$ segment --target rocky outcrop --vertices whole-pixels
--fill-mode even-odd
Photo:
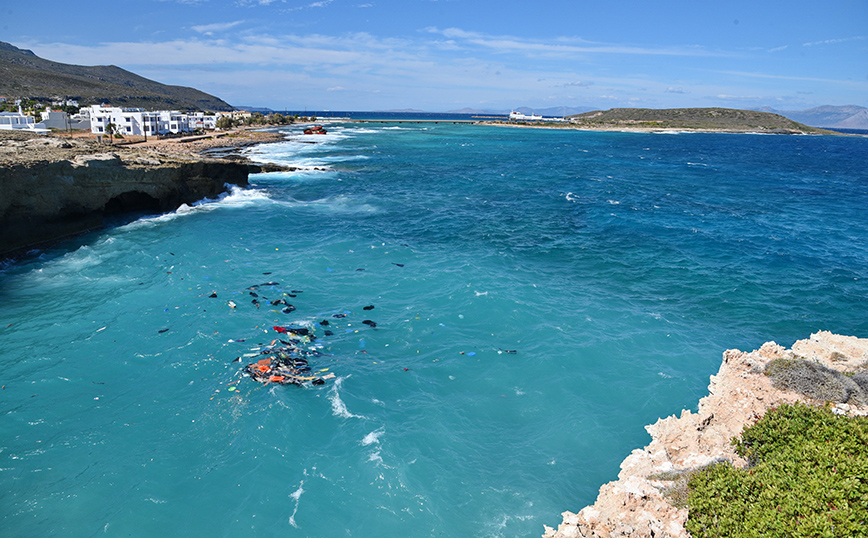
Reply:
[[[688,509],[675,507],[666,493],[680,474],[717,461],[727,460],[740,467],[747,463],[735,453],[730,441],[741,434],[744,427],[758,421],[771,407],[798,401],[818,403],[796,392],[778,389],[764,372],[770,362],[781,359],[810,361],[840,372],[863,371],[868,363],[868,340],[819,331],[806,340],[799,340],[789,350],[770,341],[754,352],[725,351],[719,372],[711,378],[708,396],[701,399],[696,413],[684,409],[679,417],[671,416],[645,428],[653,438],[647,447],[633,451],[623,462],[617,480],[602,486],[595,504],[576,513],[564,512],[562,522],[557,529],[546,526],[543,538],[633,538],[689,537],[684,527],[688,516]],[[849,392],[846,401],[834,403],[837,414],[868,415],[868,408]]]
[[[93,146],[54,138],[5,139],[0,147],[0,255],[6,254],[101,227],[106,216],[135,211],[166,212],[202,199],[215,197],[228,190],[226,184],[247,186],[250,168],[249,164],[210,159],[186,159],[126,148],[98,147],[96,154]]]

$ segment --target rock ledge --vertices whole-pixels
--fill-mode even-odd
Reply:
[[[773,342],[766,343],[760,349],[748,353],[737,350],[726,350],[719,372],[710,378],[709,395],[700,400],[697,414],[685,409],[679,417],[671,416],[645,427],[652,437],[651,443],[642,449],[635,450],[622,462],[618,480],[602,486],[595,504],[584,508],[577,513],[563,512],[563,522],[556,529],[546,526],[543,538],[685,538],[691,535],[684,528],[688,514],[687,510],[674,507],[661,492],[673,482],[664,480],[651,480],[672,472],[685,471],[721,460],[728,460],[738,467],[747,463],[735,453],[729,441],[741,433],[744,427],[757,421],[771,408],[786,403],[804,402],[817,403],[798,393],[778,390],[763,372],[768,363],[777,358],[789,359],[798,358],[816,362],[840,372],[864,368],[868,359],[868,340],[821,331],[787,349]],[[868,407],[850,402],[836,404],[834,410],[837,414],[868,415]]]

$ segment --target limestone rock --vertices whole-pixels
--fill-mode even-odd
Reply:
[[[790,350],[770,341],[751,353],[734,350],[726,350],[718,373],[710,378],[709,395],[701,399],[696,414],[684,409],[679,417],[671,416],[645,427],[653,439],[648,446],[633,451],[623,462],[617,480],[602,486],[595,504],[584,508],[576,514],[564,511],[562,523],[556,529],[546,526],[543,538],[687,538],[689,534],[684,527],[688,516],[688,510],[675,508],[662,492],[674,483],[671,477],[717,461],[727,460],[740,467],[747,463],[735,453],[729,441],[740,434],[745,426],[755,423],[771,408],[785,403],[810,402],[809,398],[797,393],[776,389],[763,371],[768,363],[775,359],[803,359],[817,362],[839,371],[854,371],[868,367],[868,339],[836,335],[823,331],[813,334],[810,339],[797,341]],[[851,402],[835,404],[834,413],[852,415],[868,415],[868,406],[855,405]]]

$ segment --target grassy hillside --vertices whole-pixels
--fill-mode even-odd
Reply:
[[[593,111],[568,117],[576,125],[592,128],[647,128],[712,130],[784,133],[788,132],[799,133],[823,133],[827,131],[798,123],[777,114],[755,111],[719,108],[646,109],[638,108],[617,108],[604,111]]]
[[[219,98],[189,87],[165,85],[142,77],[115,66],[82,66],[59,63],[40,58],[30,51],[19,49],[8,43],[0,42],[0,95],[10,98],[27,98],[43,100],[60,97],[77,99],[82,106],[106,102],[116,106],[139,107],[150,109],[165,109],[227,111],[234,107]]]

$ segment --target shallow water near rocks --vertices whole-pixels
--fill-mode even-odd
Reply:
[[[598,133],[440,124],[347,124],[330,125],[326,136],[304,137],[298,127],[286,128],[288,141],[247,150],[250,158],[300,167],[297,171],[252,175],[250,188],[163,216],[147,217],[34,254],[0,271],[2,386],[0,393],[0,526],[8,536],[399,536],[536,536],[560,522],[560,513],[592,503],[601,484],[615,478],[623,457],[650,440],[642,426],[686,408],[695,408],[726,348],[755,349],[769,339],[788,346],[818,330],[868,336],[868,174],[868,142],[865,138],[751,135]],[[271,327],[292,323],[313,328],[321,348],[309,364],[318,375],[335,374],[323,387],[263,386],[241,375],[257,350],[279,336]],[[283,297],[297,309],[287,315],[267,301]]]

